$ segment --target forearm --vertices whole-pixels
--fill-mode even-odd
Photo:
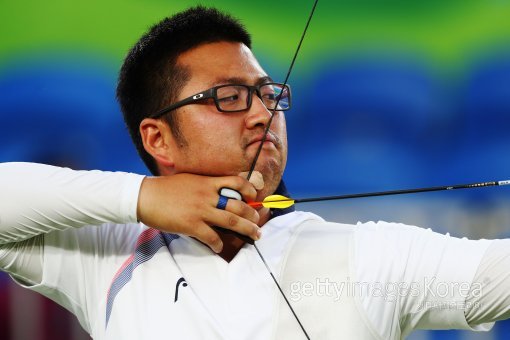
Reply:
[[[21,241],[47,232],[86,225],[96,225],[109,222],[118,223],[136,222],[137,203],[140,186],[143,176],[133,174],[114,172],[88,171],[78,171],[38,164],[24,163],[2,163],[0,169],[0,244]]]

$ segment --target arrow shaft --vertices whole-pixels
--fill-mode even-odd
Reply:
[[[279,200],[275,199],[266,200],[265,203],[276,202],[288,202],[293,201],[296,203],[302,203],[323,201],[348,199],[372,197],[397,195],[418,193],[425,192],[444,191],[448,190],[469,189],[486,187],[497,186],[510,185],[510,180],[503,180],[501,181],[495,181],[464,184],[445,186],[439,186],[423,188],[406,189],[374,192],[351,194],[331,196],[316,197],[296,199],[288,198]]]

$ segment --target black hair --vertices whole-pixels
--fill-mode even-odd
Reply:
[[[125,59],[120,71],[117,89],[117,95],[125,121],[131,137],[140,156],[152,174],[158,175],[159,173],[155,160],[144,149],[139,130],[140,123],[145,118],[175,101],[183,87],[190,78],[189,70],[176,64],[179,55],[202,44],[222,41],[239,42],[251,49],[251,39],[249,34],[241,23],[236,19],[216,9],[197,6],[171,16],[164,19],[152,27],[143,35],[129,52]],[[178,128],[178,122],[173,114],[169,113],[164,116],[175,138],[183,140]]]

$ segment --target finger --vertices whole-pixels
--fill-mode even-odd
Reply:
[[[225,210],[226,210],[234,214],[250,221],[256,224],[259,222],[260,217],[258,211],[253,208],[244,202],[236,200],[229,199]]]
[[[196,228],[195,229],[193,235],[188,235],[197,239],[212,249],[216,253],[220,253],[223,248],[223,243],[217,232],[213,230],[210,226],[204,223],[204,224]]]
[[[245,179],[241,177],[237,176],[228,176],[226,177],[219,177],[215,178],[216,191],[218,191],[222,188],[229,188],[238,191],[242,196],[244,201],[254,201],[257,195],[257,192],[253,185]]]
[[[233,192],[236,193],[238,193],[237,192],[230,189],[223,188],[221,190],[218,202],[216,206],[217,209],[224,210],[226,209],[227,204],[229,200],[228,196],[227,195],[226,197],[224,192],[228,190]],[[239,196],[240,198],[240,194],[238,194]]]
[[[260,229],[256,224],[249,220],[232,213],[229,211],[216,209],[213,211],[211,211],[210,215],[204,220],[212,225],[221,227],[225,229],[231,230],[243,235],[245,235],[255,240],[259,240],[261,235]]]

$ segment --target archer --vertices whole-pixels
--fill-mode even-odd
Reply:
[[[338,339],[399,339],[419,328],[488,329],[492,322],[510,317],[510,240],[476,241],[454,238],[415,227],[383,222],[352,225],[329,223],[314,214],[286,209],[272,212],[266,207],[251,208],[246,202],[260,200],[273,193],[287,195],[281,178],[287,161],[287,142],[284,112],[292,105],[289,85],[270,79],[251,51],[251,38],[238,21],[213,9],[195,7],[159,22],[137,42],[126,58],[120,74],[118,96],[130,134],[142,158],[155,177],[145,177],[135,174],[79,171],[34,164],[1,164],[0,169],[0,242],[0,267],[25,287],[40,292],[72,311],[94,339],[147,339],[164,337],[170,332],[175,338],[198,339]],[[283,290],[281,296],[258,255],[259,248]],[[256,240],[257,249],[231,233],[216,230],[215,225]],[[229,199],[219,193],[222,188],[238,190],[243,200]],[[248,180],[238,175],[248,172],[254,158],[256,175]]]

